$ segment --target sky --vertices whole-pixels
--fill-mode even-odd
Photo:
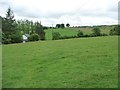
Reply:
[[[64,24],[68,23],[72,26],[85,26],[90,25],[88,26],[99,25],[110,25],[117,24],[118,22],[118,4],[119,0],[0,0],[0,16],[5,17],[8,7],[11,7],[12,11],[13,10],[15,17],[15,19],[19,20],[24,19],[22,20],[26,19],[36,21],[41,21],[42,25],[47,26],[54,26],[57,24],[59,24],[64,23]]]

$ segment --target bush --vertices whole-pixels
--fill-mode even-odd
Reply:
[[[109,35],[114,35],[114,31],[112,30],[110,30]]]
[[[2,38],[2,43],[5,44],[11,44],[11,39],[8,39],[4,38],[3,40]]]
[[[98,36],[94,33],[90,34],[90,37],[94,37]]]
[[[60,39],[68,39],[73,38],[77,38],[77,36],[76,35],[72,36],[65,36],[67,35],[60,37]]]
[[[92,31],[93,31],[93,35],[96,36],[100,36],[101,35],[101,31],[98,27],[94,27]]]
[[[45,26],[44,25],[43,30],[47,30],[49,28]]]
[[[75,35],[73,36],[71,37],[73,38],[77,38],[79,37]]]
[[[40,36],[40,40],[45,40],[45,32],[42,32]]]
[[[21,43],[22,41],[22,35],[17,33],[18,34],[15,34],[11,35],[11,43]]]
[[[77,34],[78,37],[83,37],[83,32],[79,30]]]
[[[118,25],[114,27],[115,35],[120,35],[120,25]]]
[[[56,40],[61,39],[61,36],[59,32],[53,32],[52,35],[52,40]]]
[[[82,36],[84,37],[91,37],[91,36],[86,34],[84,35]]]
[[[108,36],[108,34],[102,33],[101,36]]]
[[[29,38],[28,36],[28,40],[31,41],[38,41],[39,39],[39,35],[37,34],[31,34]]]
[[[120,35],[120,25],[115,26],[111,31],[110,29],[109,35]]]
[[[63,39],[69,39],[71,37],[69,36],[65,36],[67,35],[63,36]]]
[[[16,34],[9,35],[9,37],[4,34],[2,34],[2,43],[5,44],[17,43],[21,43],[22,41],[22,35],[19,33],[14,33]]]

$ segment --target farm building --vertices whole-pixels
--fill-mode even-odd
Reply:
[[[30,37],[30,35],[28,34],[24,34],[23,36],[22,34],[23,42],[24,43],[28,41],[28,37]]]

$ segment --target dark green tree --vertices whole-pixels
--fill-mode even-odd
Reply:
[[[28,40],[31,41],[38,41],[39,39],[39,35],[37,34],[31,34],[29,38],[28,36]]]
[[[100,36],[101,35],[101,31],[98,27],[94,27],[92,30],[93,33],[92,34],[96,36]]]
[[[4,18],[2,18],[2,30],[6,37],[9,38],[9,36],[15,33],[16,33],[16,26],[13,12],[10,7],[9,7],[7,11],[6,17]]]
[[[82,37],[84,35],[82,31],[79,30],[77,34],[78,37]]]
[[[9,7],[6,14],[6,17],[3,17],[2,20],[2,35],[3,33],[2,39],[2,43],[8,44],[11,43],[19,43],[17,42],[19,41],[15,42],[11,42],[14,41],[15,38],[15,41],[18,40],[16,38],[21,38],[21,36],[22,35],[20,35],[16,37],[15,34],[18,33],[19,33],[17,29],[17,24],[14,18],[14,16],[13,12],[10,7]],[[20,42],[21,42],[21,41],[20,40]],[[20,36],[20,37],[19,37],[19,36]]]
[[[61,38],[61,36],[59,32],[53,32],[52,35],[53,35],[52,40],[57,40]]]
[[[60,24],[56,24],[56,28],[60,28],[62,26]]]
[[[60,26],[62,29],[65,28],[65,25],[62,23]]]
[[[67,22],[66,27],[70,27],[70,24],[68,23]]]
[[[120,35],[120,25],[115,26],[113,29],[110,30],[109,35]]]
[[[45,40],[45,33],[43,29],[43,25],[42,27],[41,23],[37,22],[34,24],[36,25],[35,32],[40,36],[40,40]]]
[[[120,36],[120,25],[117,25],[115,28],[115,30],[118,36],[119,34]]]
[[[30,23],[31,27],[30,30],[31,28],[30,32],[31,30],[30,34],[33,34],[34,32],[34,24],[32,20]]]

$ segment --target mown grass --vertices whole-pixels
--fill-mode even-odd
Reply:
[[[56,88],[107,88],[113,88],[117,87],[118,82],[118,43],[117,36],[109,36],[105,37],[85,38],[72,39],[64,40],[51,41],[53,40],[43,41],[33,42],[21,44],[3,45],[3,88]]]

